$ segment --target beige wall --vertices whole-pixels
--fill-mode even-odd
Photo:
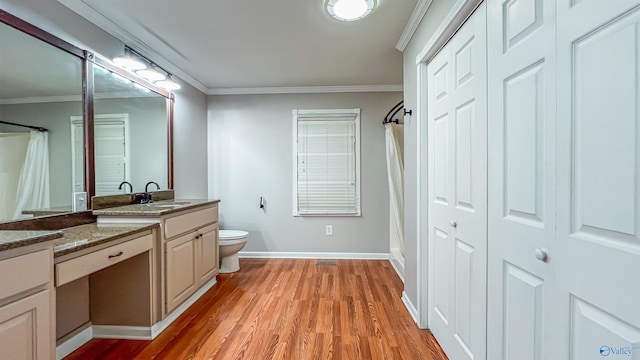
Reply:
[[[418,270],[417,266],[419,259],[417,237],[418,220],[417,216],[418,196],[418,166],[417,162],[418,142],[417,120],[420,116],[417,112],[418,105],[417,92],[417,74],[416,57],[423,49],[443,20],[456,2],[452,0],[434,0],[411,40],[403,53],[404,93],[405,109],[413,109],[413,116],[405,121],[405,157],[404,161],[405,171],[405,254],[406,254],[404,271],[405,283],[405,292],[414,306],[417,306],[418,282]],[[422,212],[425,217],[427,212]]]
[[[245,251],[298,252],[389,253],[389,208],[384,139],[384,128],[381,123],[387,113],[403,97],[401,92],[385,93],[246,95],[209,96],[209,197],[220,198],[220,222],[223,229],[241,229],[251,232]],[[361,173],[362,217],[293,217],[293,132],[292,109],[334,109],[339,108],[361,108]],[[266,198],[267,204],[265,212],[258,207],[260,195]],[[325,224],[334,226],[334,236],[325,236]]]

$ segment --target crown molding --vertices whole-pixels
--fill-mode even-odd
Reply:
[[[484,0],[458,0],[430,39],[419,54],[416,57],[416,65],[429,62],[455,34],[483,1]]]
[[[433,1],[431,0],[419,0],[414,9],[409,20],[406,25],[399,39],[396,44],[396,49],[402,52],[406,49],[407,46],[417,29],[419,25]]]
[[[26,104],[41,103],[68,102],[82,101],[82,95],[63,95],[61,96],[53,96],[31,97],[0,99],[0,105]],[[133,94],[125,91],[123,92],[95,93],[94,99],[118,99],[141,98],[154,98],[160,95],[153,92],[143,93],[137,93]]]
[[[274,94],[297,94],[320,93],[348,93],[371,92],[399,92],[404,90],[402,84],[394,84],[392,85],[366,85],[344,86],[317,86],[295,87],[264,87],[242,88],[212,88],[207,90],[207,95],[251,95]]]
[[[32,97],[14,98],[4,99],[0,99],[0,105],[26,104],[35,103],[42,103],[63,102],[67,102],[82,101],[82,95],[63,95],[61,96],[52,96]]]
[[[208,87],[181,69],[144,42],[127,31],[119,25],[103,15],[96,9],[83,0],[57,0],[57,1],[86,19],[98,27],[105,31],[132,48],[137,52],[151,60],[181,79],[204,93],[207,93]]]

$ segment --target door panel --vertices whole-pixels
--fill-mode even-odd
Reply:
[[[640,137],[639,90],[637,85],[640,81],[639,58],[640,1],[621,0],[611,1],[584,0],[578,1],[558,0],[558,97],[565,100],[558,103],[558,205],[556,250],[551,256],[556,259],[557,280],[561,289],[560,325],[568,329],[557,341],[566,347],[567,359],[597,359],[610,355],[640,358],[640,323],[638,275],[640,271],[640,242],[638,235],[640,220]],[[627,349],[629,354],[618,353]]]
[[[565,359],[562,354],[554,352],[548,341],[560,331],[553,326],[542,326],[557,323],[552,309],[557,301],[553,296],[554,286],[548,280],[553,277],[553,241],[555,237],[556,109],[556,56],[553,44],[555,40],[555,0],[497,0],[488,2],[488,69],[489,73],[488,134],[489,201],[488,206],[488,238],[490,251],[488,255],[488,321],[487,358],[492,359]],[[536,259],[536,250],[551,252],[551,262],[547,263]]]
[[[481,5],[450,41],[428,65],[428,142],[430,147],[429,156],[429,226],[433,235],[429,242],[429,287],[429,326],[448,356],[453,359],[485,359],[486,353],[486,189],[486,140],[486,19],[485,6]]]

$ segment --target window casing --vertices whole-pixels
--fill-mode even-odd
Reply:
[[[319,110],[293,110],[294,146],[294,193],[293,216],[361,216],[360,195],[360,109],[351,109]]]

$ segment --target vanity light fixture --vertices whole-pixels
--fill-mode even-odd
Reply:
[[[158,86],[170,91],[177,90],[182,87],[172,79],[172,74],[129,47],[125,45],[125,54],[112,59],[115,64],[153,83]]]
[[[130,48],[125,47],[125,53],[123,56],[119,56],[112,59],[115,64],[127,70],[132,71],[146,69],[147,65],[133,54]]]
[[[158,81],[166,79],[166,75],[160,72],[153,66],[150,67],[146,69],[135,71],[136,74],[150,81]]]
[[[167,79],[154,82],[158,86],[170,91],[177,90],[181,88],[181,85],[174,81],[171,74],[168,74]]]
[[[329,14],[337,20],[346,21],[352,21],[361,19],[369,15],[376,5],[376,0],[326,0],[325,7]]]

